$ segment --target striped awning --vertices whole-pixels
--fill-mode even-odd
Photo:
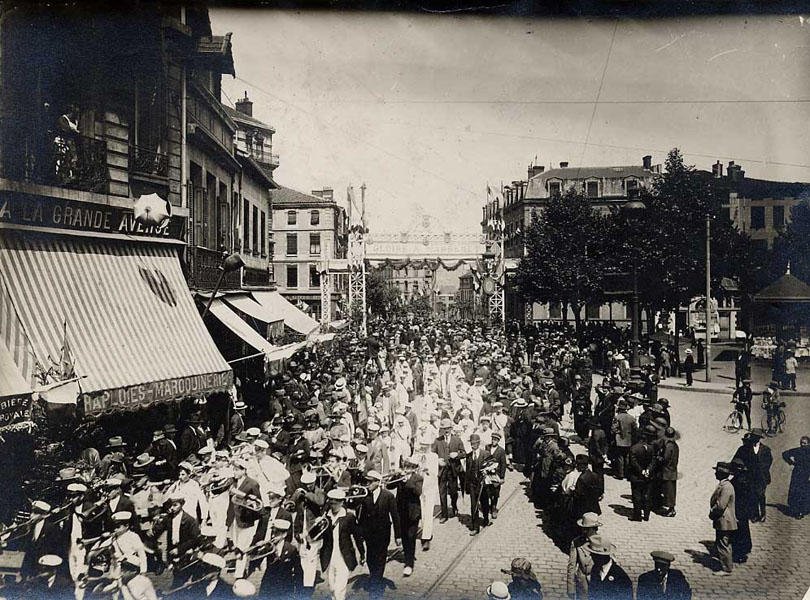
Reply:
[[[136,409],[149,404],[230,389],[233,373],[215,346],[198,313],[180,267],[176,248],[166,245],[72,237],[36,235],[3,230],[0,237],[0,336],[14,343],[8,345],[25,380],[33,383],[35,374],[50,371],[64,377],[71,370],[80,379],[80,398],[88,415]]]
[[[311,333],[319,327],[319,323],[307,315],[291,303],[277,292],[253,291],[253,295],[258,302],[268,308],[271,312],[282,316],[286,325],[298,332],[306,335]]]

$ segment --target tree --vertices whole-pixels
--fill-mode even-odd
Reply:
[[[558,302],[562,304],[564,319],[569,305],[574,313],[577,330],[581,328],[581,312],[584,305],[589,302],[602,301],[602,276],[604,272],[604,234],[607,220],[595,212],[588,199],[581,193],[570,191],[563,195],[553,197],[546,208],[539,215],[534,217],[525,234],[524,240],[527,251],[526,256],[520,260],[514,280],[518,293],[528,302]]]
[[[400,303],[400,290],[394,286],[390,285],[380,271],[372,270],[366,271],[366,299],[367,307],[372,314],[387,317],[393,314]]]

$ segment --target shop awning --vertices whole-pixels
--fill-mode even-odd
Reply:
[[[319,326],[318,322],[313,319],[304,313],[277,292],[272,292],[254,291],[253,294],[257,301],[266,307],[275,314],[282,315],[285,325],[298,332],[307,335],[311,333]]]
[[[258,351],[264,353],[266,360],[273,361],[287,358],[296,352],[304,344],[293,344],[286,346],[275,346],[265,339],[252,327],[241,318],[220,298],[216,298],[211,304],[209,312],[215,316],[218,320],[246,343]]]
[[[274,322],[283,321],[283,315],[272,311],[246,294],[239,294],[237,295],[227,295],[222,298],[229,306],[238,310],[258,320],[268,324]]]
[[[2,327],[19,327],[23,331],[3,332],[6,339],[27,338],[40,368],[68,365],[80,378],[80,395],[87,415],[136,409],[153,403],[227,390],[232,384],[232,371],[215,346],[200,317],[186,283],[175,248],[166,245],[73,237],[21,235],[17,232],[5,231],[0,234],[0,280],[10,302],[3,308],[15,311],[14,318],[0,319]],[[21,372],[24,379],[31,381],[32,372]]]

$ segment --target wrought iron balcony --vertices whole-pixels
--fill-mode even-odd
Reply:
[[[106,160],[106,142],[78,134],[52,130],[39,130],[22,119],[1,119],[0,124],[0,176],[15,180],[100,193],[108,192],[109,177]]]
[[[219,269],[223,262],[225,253],[198,246],[190,246],[188,250],[188,260],[189,286],[199,290],[209,290],[214,289],[220,273]],[[219,290],[239,289],[241,285],[240,271],[226,273]]]
[[[150,148],[132,145],[130,145],[130,169],[132,172],[162,177],[166,177],[168,172],[168,155]]]

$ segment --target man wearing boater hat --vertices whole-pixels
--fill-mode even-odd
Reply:
[[[598,534],[591,537],[588,541],[588,547],[593,561],[588,586],[588,600],[633,600],[633,584],[626,572],[613,559],[616,547],[603,536]]]
[[[676,558],[670,552],[657,550],[650,553],[654,563],[654,569],[639,576],[638,580],[636,600],[662,600],[666,599],[681,600],[690,600],[692,595],[691,587],[681,571],[669,567]]]

